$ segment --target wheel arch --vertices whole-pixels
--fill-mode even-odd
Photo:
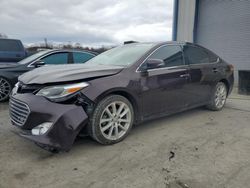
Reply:
[[[230,85],[228,80],[226,79],[222,79],[218,81],[221,82],[225,84],[227,88],[227,96],[229,93],[230,89]]]
[[[13,88],[15,86],[16,82],[11,78],[7,75],[6,74],[2,74],[1,73],[0,78],[2,78],[8,81],[11,85]]]
[[[1,96],[0,101],[1,102],[8,100],[11,93],[12,88],[13,90],[14,84],[10,81],[12,80],[10,80],[4,76],[1,75],[0,77],[0,81],[2,79],[8,82],[8,83],[10,87],[10,89],[8,93],[9,94],[5,93],[5,95]]]
[[[133,107],[134,111],[135,123],[139,120],[140,114],[139,106],[138,102],[135,97],[132,93],[122,88],[118,88],[110,90],[109,90],[105,92],[98,96],[96,100],[95,99],[95,103],[97,103],[103,99],[104,98],[111,95],[119,95],[125,97],[128,101],[129,99],[129,101]]]

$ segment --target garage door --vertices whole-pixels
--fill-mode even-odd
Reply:
[[[238,81],[238,70],[250,70],[250,1],[246,0],[199,0],[198,5],[197,28],[195,37],[194,41],[214,51],[215,52],[228,62],[234,65],[236,70],[236,84]]]

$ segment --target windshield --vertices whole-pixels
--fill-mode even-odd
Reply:
[[[18,62],[20,64],[24,64],[29,63],[46,54],[47,52],[48,54],[48,50],[44,50],[46,51],[42,51],[34,54]]]
[[[155,45],[151,44],[141,44],[137,43],[139,44],[124,45],[124,46],[117,47],[107,51],[97,56],[85,63],[93,66],[94,65],[110,65],[127,67],[132,64],[134,63],[140,58]]]

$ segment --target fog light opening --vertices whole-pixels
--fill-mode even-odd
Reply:
[[[31,130],[32,135],[42,135],[46,133],[51,127],[53,123],[51,122],[45,122],[37,126]]]

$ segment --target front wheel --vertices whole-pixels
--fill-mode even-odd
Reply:
[[[110,144],[114,144],[121,141],[127,136],[129,132],[132,127],[134,119],[134,112],[133,107],[129,101],[129,100],[122,96],[118,95],[112,95],[105,98],[97,104],[92,116],[90,119],[89,128],[89,133],[91,137],[100,143],[106,145]]]
[[[217,111],[221,110],[224,106],[226,102],[228,90],[226,85],[222,82],[218,82],[216,86],[215,87],[214,91],[212,95],[211,101],[209,105],[207,105],[207,108],[211,110]]]
[[[6,79],[2,77],[0,77],[0,102],[6,101],[8,99],[12,89],[12,87],[9,81]]]

